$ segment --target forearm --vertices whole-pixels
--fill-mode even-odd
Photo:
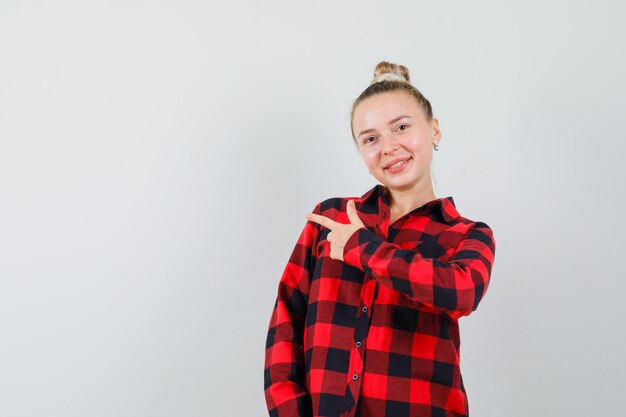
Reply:
[[[488,287],[495,249],[495,243],[490,229],[482,223],[478,224],[459,245],[448,262],[442,262],[432,258],[425,258],[419,251],[404,249],[395,244],[387,242],[382,238],[366,228],[361,228],[350,237],[344,248],[344,262],[359,268],[377,280],[380,284],[398,291],[411,299],[444,311],[454,317],[467,315],[474,311]]]
[[[308,416],[311,409],[310,405],[311,401],[310,396],[306,388],[306,379],[302,341],[302,328],[304,324],[304,317],[290,313],[279,297],[272,315],[266,341],[264,381],[265,396],[269,413],[273,416],[292,417]]]
[[[311,276],[316,260],[314,252],[319,236],[319,229],[313,222],[307,222],[303,229],[284,270],[278,288],[278,293],[271,317],[266,342],[264,380],[265,395],[268,409],[271,416],[290,417],[306,417],[312,415],[311,398],[306,385],[306,370],[303,346],[305,319],[307,313]],[[319,213],[319,204],[313,210]]]

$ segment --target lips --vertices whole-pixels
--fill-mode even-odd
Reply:
[[[411,159],[410,155],[409,157],[400,157],[393,160],[383,167],[383,169],[387,169],[391,166],[399,162],[409,160],[407,159]]]

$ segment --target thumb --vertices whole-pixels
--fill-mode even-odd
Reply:
[[[363,225],[363,224],[356,210],[355,204],[354,200],[349,200],[347,204],[347,211],[348,217],[352,225],[353,224]]]

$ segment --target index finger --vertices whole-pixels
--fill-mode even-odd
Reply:
[[[330,229],[333,230],[338,223],[331,219],[325,216],[316,214],[317,213],[309,213],[304,216],[306,217],[310,220]]]

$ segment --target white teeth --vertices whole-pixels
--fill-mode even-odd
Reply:
[[[409,159],[402,161],[400,161],[394,164],[389,166],[388,168],[394,168],[398,167],[403,164],[407,162],[408,162]]]

